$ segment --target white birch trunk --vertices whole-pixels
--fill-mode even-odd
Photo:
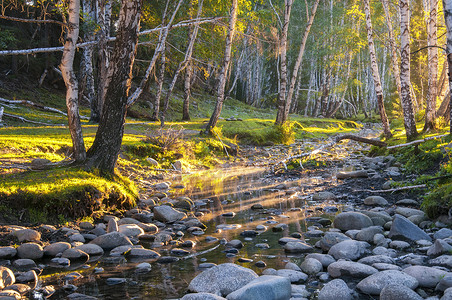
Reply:
[[[447,37],[446,52],[448,64],[449,76],[449,90],[450,88],[449,96],[452,100],[452,1],[444,0],[443,1],[443,6],[445,22],[447,30]],[[452,135],[452,101],[450,101],[449,100],[450,122],[450,132]]]
[[[428,16],[427,21],[428,47],[428,89],[425,113],[425,118],[424,131],[428,131],[435,128],[436,106],[437,97],[438,91],[437,87],[438,65],[438,49],[436,48],[437,44],[437,30],[436,26],[437,22],[437,0],[426,0],[427,7],[425,7]]]

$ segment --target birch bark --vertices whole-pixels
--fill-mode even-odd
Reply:
[[[452,47],[452,2],[447,0],[443,0],[443,6],[445,22],[447,30],[447,37],[446,52],[448,64],[449,76],[449,97],[451,98],[449,102],[450,120],[450,132],[452,135],[452,108],[451,110],[452,102]]]
[[[437,44],[437,30],[436,26],[437,20],[437,0],[426,0],[427,7],[424,8],[428,14],[427,23],[428,45],[428,89],[425,113],[425,118],[424,131],[428,131],[435,128],[436,108],[436,104],[438,91],[437,87],[438,83],[437,79],[438,73],[438,49],[436,48]]]

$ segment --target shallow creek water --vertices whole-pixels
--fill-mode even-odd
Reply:
[[[288,260],[300,264],[303,256],[286,254],[278,241],[282,236],[288,236],[294,232],[305,232],[310,225],[310,218],[321,216],[332,219],[337,210],[334,203],[316,203],[311,201],[309,196],[303,194],[303,187],[314,186],[324,180],[320,177],[304,178],[285,183],[286,188],[276,188],[279,184],[274,177],[269,177],[263,168],[250,167],[242,169],[224,169],[187,175],[180,175],[173,180],[173,186],[178,188],[170,190],[171,197],[188,196],[194,201],[208,199],[207,204],[197,209],[206,213],[199,218],[207,227],[205,234],[196,236],[186,232],[182,240],[191,240],[196,242],[196,246],[190,250],[193,255],[188,258],[180,257],[176,262],[164,264],[158,263],[154,260],[136,261],[109,257],[107,252],[99,261],[90,264],[83,269],[73,268],[85,277],[77,281],[77,292],[103,299],[169,299],[183,297],[190,282],[200,271],[199,265],[204,262],[218,264],[227,262],[236,263],[254,270],[259,274],[263,271],[254,265],[256,261],[263,261],[270,267],[278,269],[284,267]],[[240,239],[245,246],[235,256],[229,257],[224,251],[225,247],[219,243],[222,238],[227,240]],[[245,238],[239,234],[248,229],[255,229],[257,225],[264,225],[269,228],[265,231],[261,231],[255,238]],[[150,262],[153,269],[147,273],[136,273],[136,265],[142,262]],[[107,278],[127,278],[125,283],[114,285],[107,285]],[[163,256],[170,256],[171,245],[154,249]],[[271,228],[280,223],[285,223],[289,227],[280,232],[274,232]],[[60,288],[51,299],[64,298],[67,293]],[[256,248],[257,243],[269,243],[270,249]],[[264,209],[254,210],[250,207],[257,203],[262,204]],[[217,230],[217,226],[224,227],[226,223],[234,226],[230,229]],[[206,242],[206,235],[218,238],[215,242]],[[234,211],[235,217],[226,217],[221,214]],[[249,258],[252,262],[240,263],[238,258]],[[97,273],[94,270],[101,266],[105,271]],[[53,284],[65,285],[64,280]],[[310,244],[314,244],[315,240],[307,240]],[[149,248],[149,245],[143,243],[144,248]]]

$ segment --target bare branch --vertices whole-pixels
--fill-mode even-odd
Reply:
[[[55,20],[45,20],[29,19],[25,19],[21,18],[13,17],[2,15],[0,15],[0,19],[3,19],[13,21],[29,23],[40,23],[49,24],[49,23],[53,24],[57,24],[63,26],[65,26],[68,25],[63,22]]]
[[[3,113],[3,116],[19,120],[23,122],[27,122],[29,123],[41,125],[48,126],[67,126],[64,124],[53,124],[36,121],[29,120],[20,116],[15,115],[11,114]]]

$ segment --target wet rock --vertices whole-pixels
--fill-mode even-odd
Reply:
[[[226,247],[227,247],[233,248],[240,249],[243,247],[243,243],[239,240],[235,239],[236,240],[232,240],[228,242],[225,246]]]
[[[162,206],[157,206],[153,208],[154,216],[155,219],[162,222],[167,223],[173,223],[182,219],[186,217],[186,214],[166,205],[160,205]]]
[[[144,234],[144,230],[136,224],[123,224],[118,227],[118,231],[123,234],[130,238],[140,236],[138,235]]]
[[[346,283],[341,279],[335,279],[324,285],[324,286],[320,291],[318,296],[318,300],[350,300],[352,299],[352,295]]]
[[[344,171],[336,173],[336,178],[339,179],[358,178],[368,178],[368,174],[367,171],[363,170],[356,170],[358,171],[354,171],[344,172]]]
[[[360,258],[365,254],[369,252],[368,248],[371,246],[368,243],[359,241],[351,240],[347,240],[339,243],[331,247],[328,254],[332,256],[336,259],[345,259],[356,260]]]
[[[384,255],[375,255],[373,256],[368,256],[360,259],[360,260],[357,262],[369,265],[372,265],[377,263],[394,264],[395,264],[395,260],[391,257]]]
[[[173,205],[176,208],[181,209],[187,211],[191,211],[194,207],[194,202],[188,197],[183,196],[177,198]]]
[[[24,271],[32,269],[37,267],[36,263],[31,259],[18,259],[13,262],[13,266],[20,271]]]
[[[255,264],[256,267],[260,268],[264,268],[268,265],[263,261],[257,261]]]
[[[237,261],[241,263],[250,263],[254,261],[251,259],[240,257]]]
[[[330,276],[334,278],[343,277],[364,278],[378,272],[378,270],[368,265],[356,262],[348,261],[344,260],[340,260],[333,263],[328,266],[328,272]]]
[[[25,284],[21,284],[19,283],[17,284],[9,285],[8,288],[9,290],[13,290],[16,291],[22,295],[24,295],[29,292],[31,291],[31,287]]]
[[[227,295],[234,291],[235,291],[249,283],[258,276],[254,271],[231,263],[225,263],[208,269],[196,276],[190,283],[188,289],[195,292],[205,292],[220,295]]]
[[[108,285],[113,286],[111,285],[116,285],[123,284],[127,282],[127,279],[125,278],[107,278],[106,283]]]
[[[301,265],[300,264],[301,269],[303,272],[308,274],[309,275],[313,275],[318,273],[322,271],[323,267],[322,263],[316,259],[314,258],[305,258],[305,259]]]
[[[36,271],[32,270],[29,271],[21,273],[16,276],[16,282],[23,283],[33,282],[37,282],[38,281],[38,277]]]
[[[325,191],[321,191],[323,192],[319,192],[312,195],[312,200],[315,201],[326,201],[333,200],[333,202],[337,198],[333,193]]]
[[[69,240],[72,242],[76,242],[85,243],[85,239],[83,235],[79,233],[74,233],[76,234],[73,234],[69,236]]]
[[[423,240],[432,241],[431,237],[427,234],[421,229],[410,221],[405,217],[400,215],[395,215],[389,234],[389,237],[392,238],[407,240],[407,241],[414,242],[418,240]]]
[[[385,286],[381,291],[379,300],[396,300],[394,299],[401,300],[422,300],[423,298],[418,294],[407,286],[401,285],[390,284],[390,285]]]
[[[284,245],[288,243],[289,242],[301,242],[302,240],[298,238],[288,237],[282,237],[284,238],[280,238],[278,241],[279,244]]]
[[[370,196],[364,199],[364,204],[370,206],[385,206],[389,205],[388,201],[384,198],[380,196]]]
[[[152,268],[151,265],[151,264],[144,262],[142,263],[141,263],[136,266],[136,270],[135,271],[139,273],[143,273],[150,272]]]
[[[419,287],[428,288],[434,288],[439,282],[443,278],[448,274],[448,272],[435,268],[424,266],[412,266],[404,269],[402,271],[413,277],[417,279],[419,283]]]
[[[105,250],[109,250],[119,246],[128,245],[132,245],[132,243],[128,237],[123,234],[119,232],[112,232],[98,237],[89,243],[94,244],[95,244],[99,246],[103,249]]]
[[[0,247],[0,260],[5,259],[10,259],[16,256],[17,252],[17,251],[15,248],[10,246],[5,246],[7,247]]]
[[[137,258],[142,259],[147,258],[154,259],[160,257],[160,256],[161,255],[154,251],[149,249],[139,248],[131,248],[129,252],[126,252],[126,257],[131,258]]]
[[[277,226],[272,227],[272,231],[277,232],[281,232],[288,228],[288,225],[284,223],[280,223],[280,224],[275,225]]]
[[[193,293],[185,295],[180,299],[182,300],[226,300],[226,298],[210,293],[206,293],[202,292],[204,293]]]
[[[78,261],[76,260],[87,262],[89,259],[89,255],[85,252],[81,250],[75,248],[71,248],[66,250],[62,253],[62,257],[65,258],[67,258],[72,261]]]
[[[118,224],[115,218],[110,218],[108,222],[107,231],[108,233],[120,231],[119,230]]]
[[[190,252],[184,249],[176,248],[174,248],[169,252],[173,255],[180,256],[184,256],[190,254]]]
[[[298,271],[287,269],[279,269],[281,270],[277,270],[275,275],[284,277],[289,279],[291,283],[305,282],[308,278],[308,275],[300,271]]]
[[[268,249],[270,248],[269,244],[265,243],[259,243],[255,245],[256,248],[263,249]]]
[[[289,242],[284,245],[284,250],[290,253],[304,253],[313,252],[314,248],[310,245],[300,241],[298,242]]]
[[[427,255],[432,256],[438,256],[443,254],[450,253],[452,252],[452,246],[446,242],[447,241],[441,239],[437,239],[432,246],[429,247],[427,251]]]
[[[237,214],[234,212],[225,212],[227,213],[223,213],[222,216],[225,217],[232,218]]]
[[[361,229],[372,226],[373,224],[371,219],[367,216],[359,212],[344,212],[339,214],[338,214],[334,220],[333,224],[335,228],[345,231],[353,229]]]
[[[254,237],[258,235],[258,232],[254,230],[246,230],[242,232],[241,231],[240,235],[246,237]]]
[[[193,248],[196,244],[196,242],[191,240],[188,240],[184,241],[181,245],[180,243],[180,247],[187,248]]]
[[[253,210],[259,210],[264,208],[262,204],[258,203],[254,204],[251,206],[252,211]]]
[[[73,293],[71,294],[70,294],[66,297],[70,300],[96,300],[99,298],[94,297],[79,293]]]
[[[0,299],[5,300],[17,300],[21,299],[21,295],[17,291],[9,289],[4,289],[6,290],[0,291]]]
[[[305,259],[312,258],[317,260],[321,263],[323,267],[327,267],[332,263],[336,261],[331,255],[325,254],[315,253],[311,253],[306,256]]]
[[[307,238],[317,238],[323,236],[324,232],[320,230],[310,230],[303,234]]]
[[[212,243],[218,241],[218,238],[210,236],[206,236],[205,239],[206,242],[208,243]]]
[[[318,245],[323,251],[327,251],[334,245],[338,243],[346,240],[350,240],[350,237],[349,237],[342,233],[338,232],[326,232],[323,237],[318,243]]]
[[[253,280],[241,288],[227,295],[227,300],[241,300],[246,299],[250,300],[273,299],[288,300],[291,296],[291,288],[290,281],[286,278],[278,276],[264,275]]]
[[[15,283],[15,276],[13,272],[8,268],[1,266],[0,267],[0,290],[5,288],[6,287]]]
[[[256,230],[261,231],[266,231],[268,229],[267,226],[263,225],[257,225],[256,228]]]
[[[90,256],[99,256],[104,254],[104,253],[103,249],[99,246],[95,244],[86,244],[75,247],[75,249],[81,250],[86,253]]]
[[[70,260],[67,258],[61,258],[63,257],[57,258],[56,257],[51,259],[51,265],[55,267],[69,267],[70,265]]]
[[[18,238],[19,242],[27,242],[40,241],[41,237],[41,235],[38,231],[31,229],[24,229],[20,230],[17,230],[12,233],[14,236]]]
[[[362,292],[366,294],[375,295],[379,295],[384,287],[393,284],[400,286],[405,286],[411,289],[415,289],[418,285],[418,281],[413,277],[403,272],[394,270],[388,270],[386,271],[378,272],[364,279],[358,283],[357,288]]]
[[[39,259],[43,257],[44,253],[43,249],[40,244],[29,242],[31,243],[27,243],[20,245],[17,249],[17,253],[18,257],[28,259]]]
[[[160,256],[157,261],[157,263],[164,264],[173,263],[179,261],[179,258],[172,256]]]
[[[158,190],[165,190],[169,189],[169,188],[171,184],[172,183],[166,182],[160,182],[162,183],[158,183],[154,185],[153,184],[153,188],[157,189]]]
[[[110,256],[119,256],[123,255],[132,248],[137,246],[129,245],[122,245],[124,246],[120,246],[113,248],[110,252]],[[139,246],[139,248],[142,248],[142,246]]]

